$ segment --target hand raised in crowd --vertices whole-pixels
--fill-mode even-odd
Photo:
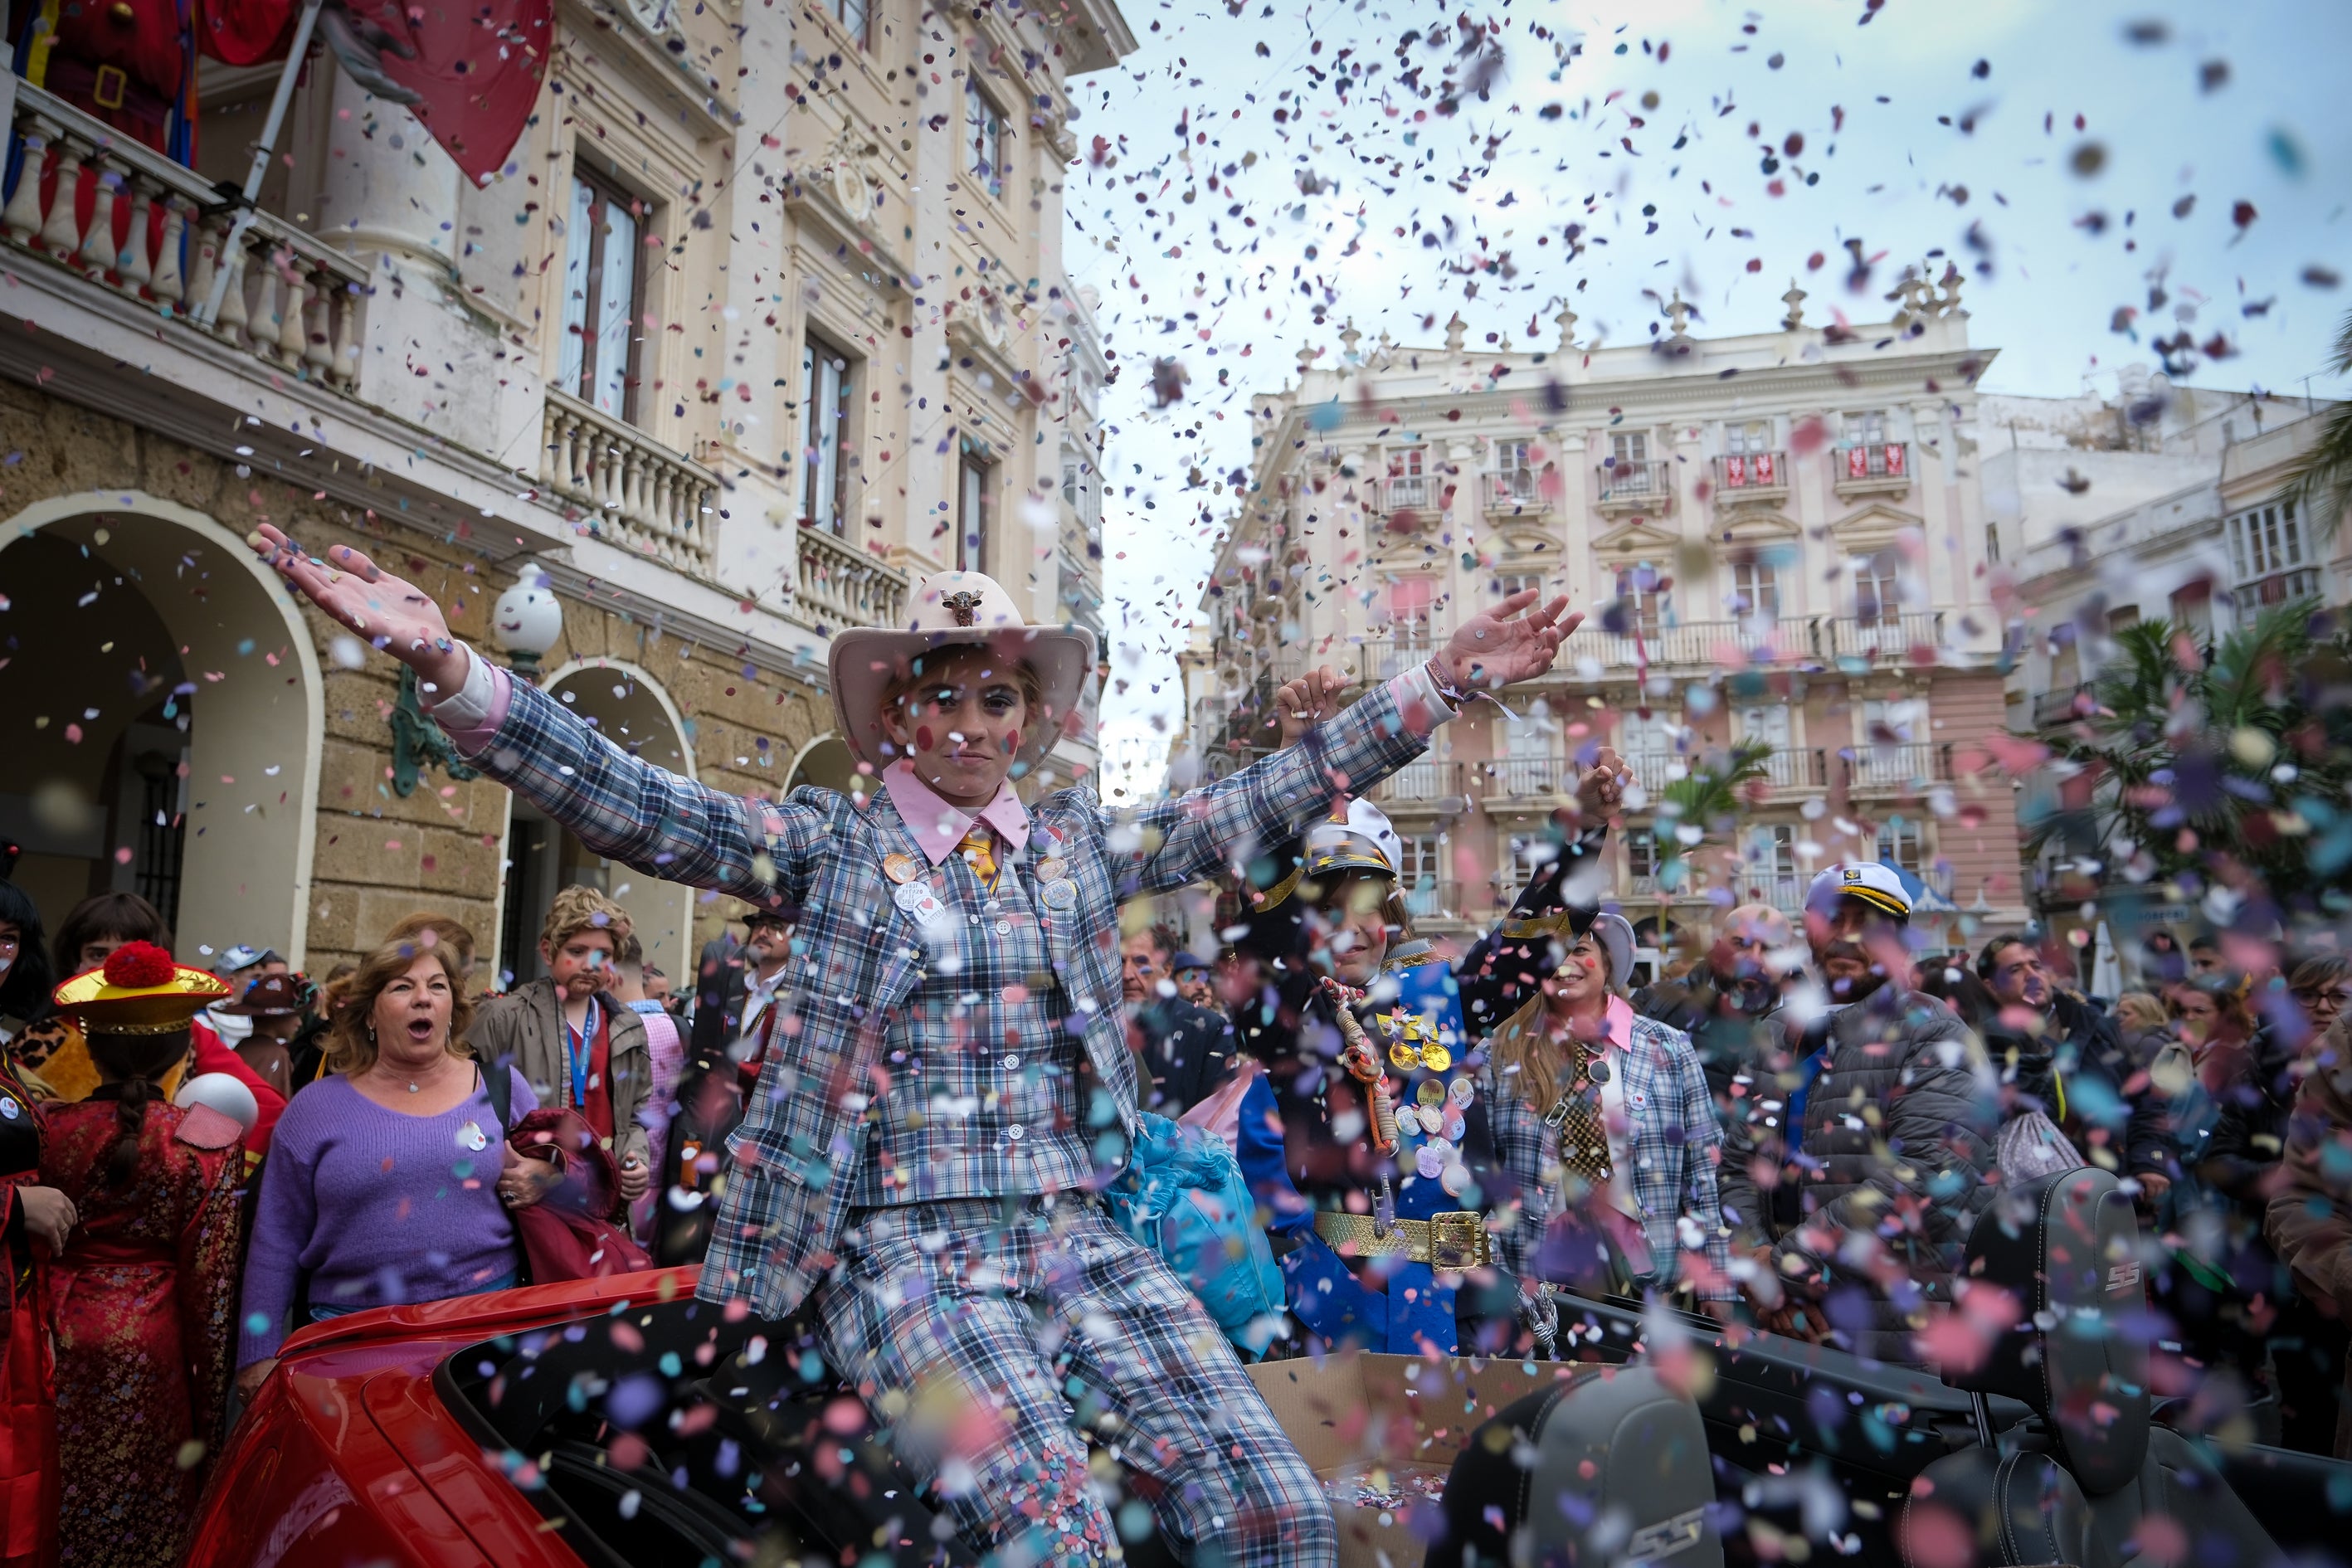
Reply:
[[[384,653],[409,666],[436,696],[452,694],[467,677],[469,655],[454,642],[440,607],[429,595],[404,579],[382,571],[366,554],[345,546],[331,546],[325,562],[314,560],[278,528],[264,523],[247,538],[250,547],[325,614]]]
[[[1286,748],[1298,742],[1308,731],[1340,711],[1340,695],[1347,682],[1329,667],[1312,668],[1279,688],[1274,698],[1275,715],[1280,730],[1279,745]]]
[[[1581,819],[1607,819],[1622,805],[1625,784],[1630,777],[1630,768],[1613,747],[1601,746],[1591,766],[1580,774],[1575,794],[1577,812]]]
[[[42,1243],[53,1258],[62,1253],[79,1217],[75,1205],[65,1193],[53,1187],[30,1185],[16,1188],[16,1197],[23,1209],[26,1233],[33,1239]]]
[[[1433,671],[1444,684],[1460,691],[1492,690],[1539,676],[1551,668],[1562,642],[1582,623],[1582,613],[1567,614],[1568,599],[1563,595],[1538,607],[1538,590],[1529,588],[1509,595],[1496,606],[1463,623],[1453,634],[1445,648],[1432,660]]]

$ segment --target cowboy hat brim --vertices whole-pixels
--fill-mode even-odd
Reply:
[[[1034,716],[1015,761],[1032,768],[1062,735],[1069,715],[1076,712],[1097,654],[1093,633],[1077,627],[976,627],[930,633],[857,627],[834,633],[827,659],[837,731],[856,759],[871,765],[877,773],[895,759],[887,751],[881,723],[884,695],[896,678],[922,654],[957,646],[989,646],[1029,667],[1038,679],[1044,712]]]

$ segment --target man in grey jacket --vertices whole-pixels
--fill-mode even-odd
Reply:
[[[1766,1329],[1837,1344],[1871,1359],[1914,1363],[1923,1359],[1913,1336],[1952,1301],[1952,1280],[1969,1230],[1991,1194],[1994,1079],[1981,1051],[1955,1014],[1913,987],[1906,940],[1911,901],[1894,872],[1876,863],[1846,863],[1824,870],[1811,886],[1805,921],[1826,1007],[1782,1052],[1735,1078],[1719,1190],[1742,1284]],[[1783,1017],[1801,1016],[1808,1005],[1795,997]]]

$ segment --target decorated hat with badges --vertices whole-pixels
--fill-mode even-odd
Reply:
[[[72,977],[56,988],[52,999],[58,1013],[75,1021],[86,1035],[162,1035],[186,1028],[195,1015],[232,994],[228,984],[206,971],[177,963],[167,951],[152,943],[134,941],[116,950],[101,967]]]
[[[1008,592],[992,579],[976,572],[949,571],[920,577],[909,591],[910,616],[900,628],[845,628],[834,632],[827,655],[837,730],[855,755],[878,770],[892,759],[882,727],[883,697],[901,673],[914,673],[923,655],[945,647],[982,644],[1031,668],[1038,679],[1043,712],[1030,714],[1016,761],[1033,766],[1059,737],[1076,709],[1097,652],[1094,634],[1081,627],[1031,625]]]

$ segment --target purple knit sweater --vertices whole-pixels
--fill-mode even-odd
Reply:
[[[286,1321],[301,1272],[310,1271],[308,1300],[316,1305],[347,1309],[444,1299],[471,1293],[516,1268],[515,1232],[495,1193],[503,1141],[488,1097],[478,1087],[470,1100],[438,1116],[411,1116],[369,1101],[339,1074],[307,1086],[293,1097],[277,1125],[263,1172],[242,1295],[238,1366],[274,1355],[293,1326]],[[539,1105],[527,1081],[513,1069],[510,1114],[518,1121]]]

